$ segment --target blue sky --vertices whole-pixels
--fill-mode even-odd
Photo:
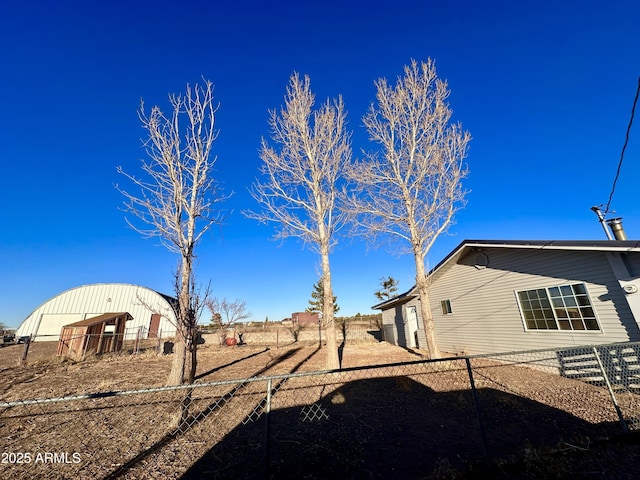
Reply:
[[[355,155],[370,147],[360,119],[375,96],[374,80],[380,77],[395,79],[410,60],[435,59],[439,76],[449,81],[453,114],[473,136],[469,152],[468,204],[447,236],[438,240],[428,259],[432,267],[464,239],[606,239],[591,207],[608,201],[624,140],[640,70],[640,3],[633,1],[465,1],[457,0],[393,1],[148,1],[112,2],[8,0],[0,4],[0,40],[2,47],[2,74],[0,78],[0,206],[3,215],[0,236],[0,322],[16,327],[39,304],[69,288],[89,283],[114,282],[141,284],[170,295],[176,259],[153,240],[145,240],[125,225],[116,166],[135,174],[143,154],[139,141],[143,134],[136,113],[140,99],[166,107],[168,92],[179,92],[203,76],[215,83],[220,134],[215,149],[219,178],[234,196],[224,205],[230,214],[225,225],[209,234],[198,247],[198,281],[210,282],[215,296],[244,299],[255,320],[278,320],[305,308],[319,271],[318,258],[294,239],[281,243],[270,241],[274,229],[241,216],[242,209],[257,208],[247,189],[258,174],[260,137],[268,135],[268,110],[281,106],[289,76],[295,71],[309,75],[318,102],[342,94],[348,111]],[[403,291],[413,285],[413,258],[369,249],[360,239],[342,239],[331,258],[333,281],[341,314],[369,313],[380,277],[394,275]],[[631,239],[640,238],[640,215],[636,186],[640,171],[640,115],[638,111],[612,204]]]

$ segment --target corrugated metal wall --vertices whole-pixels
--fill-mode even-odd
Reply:
[[[175,313],[167,300],[160,294],[145,287],[128,284],[93,284],[74,288],[66,291],[47,301],[37,308],[18,328],[16,332],[18,336],[35,335],[37,340],[57,341],[63,326],[78,321],[105,313],[116,312],[128,312],[133,316],[133,320],[126,322],[125,339],[134,339],[140,330],[143,338],[147,337],[152,314],[156,312],[162,315],[159,328],[163,337],[173,336],[175,332]]]

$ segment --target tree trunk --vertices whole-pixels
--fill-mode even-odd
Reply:
[[[197,347],[198,333],[197,329],[195,325],[195,319],[193,319],[193,326],[190,330],[191,334],[190,338],[188,351],[190,355],[189,358],[189,368],[188,373],[187,383],[192,384],[195,380],[197,365]]]
[[[424,328],[427,344],[426,346],[429,358],[434,359],[441,358],[441,353],[438,347],[435,334],[435,328],[431,311],[428,283],[428,278],[425,272],[424,261],[423,256],[415,254],[416,274],[416,286],[420,301],[420,311]]]
[[[167,386],[172,386],[181,385],[183,382],[186,363],[186,345],[182,333],[178,330],[175,339],[173,358],[171,369],[167,382]]]
[[[323,305],[323,322],[326,328],[326,341],[327,345],[326,352],[326,368],[330,370],[339,369],[340,365],[337,342],[337,337],[335,329],[334,310],[334,303],[329,260],[328,246],[322,248],[322,266],[324,294]]]
[[[195,368],[195,359],[192,354],[191,347],[194,328],[193,327],[193,313],[191,310],[191,291],[190,293],[192,271],[191,268],[191,259],[188,257],[182,259],[178,301],[178,312],[177,319],[178,323],[176,332],[174,356],[171,369],[167,383],[169,385],[182,385],[185,381],[185,374],[189,373],[189,378],[191,373],[192,368]]]

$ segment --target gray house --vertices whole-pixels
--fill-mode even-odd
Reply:
[[[630,341],[640,341],[640,241],[503,241],[465,240],[430,272],[430,305],[439,346],[442,352],[476,354],[517,350]],[[382,311],[384,339],[399,346],[425,348],[425,338],[416,288],[371,307]]]

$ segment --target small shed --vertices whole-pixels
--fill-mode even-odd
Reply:
[[[89,352],[99,354],[120,351],[122,347],[126,321],[134,319],[127,311],[118,313],[107,313],[63,326],[59,339],[57,351],[58,356],[66,355],[78,358]]]

